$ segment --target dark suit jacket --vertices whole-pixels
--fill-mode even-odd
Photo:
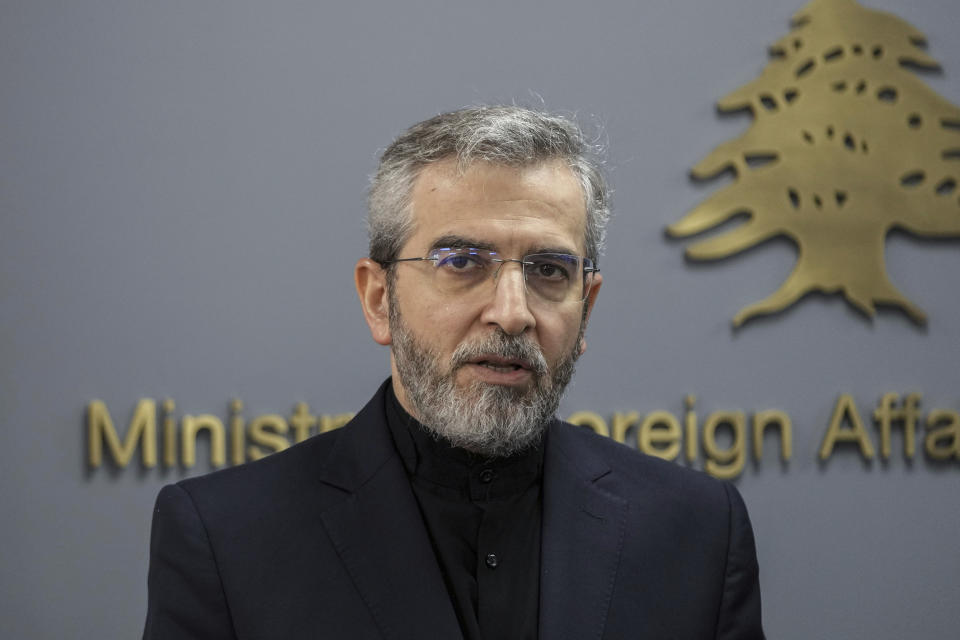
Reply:
[[[148,610],[144,639],[454,639],[462,636],[415,498],[385,422],[383,387],[349,425],[258,461],[165,487],[157,499],[152,528]],[[544,639],[762,639],[757,563],[752,533],[744,503],[732,485],[637,452],[584,429],[556,421],[549,430],[545,449],[540,592],[540,636]]]

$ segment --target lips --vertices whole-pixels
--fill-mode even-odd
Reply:
[[[495,356],[484,356],[484,357],[472,360],[470,364],[481,366],[500,373],[506,373],[523,370],[531,370],[530,364],[524,360],[503,358]]]
[[[527,384],[533,378],[541,378],[549,374],[549,368],[541,349],[531,337],[526,335],[508,335],[499,330],[486,336],[460,343],[450,358],[452,371],[463,369],[471,372],[471,375],[492,384]]]

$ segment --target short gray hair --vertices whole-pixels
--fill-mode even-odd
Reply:
[[[558,159],[567,163],[582,187],[586,210],[585,243],[587,257],[597,263],[603,248],[606,226],[610,214],[609,189],[600,169],[597,148],[586,141],[580,128],[569,118],[514,106],[480,106],[444,113],[414,125],[401,134],[382,154],[377,172],[372,179],[368,197],[369,254],[371,259],[383,263],[394,260],[413,231],[410,203],[413,184],[424,166],[455,156],[462,172],[472,163],[478,160],[500,165],[523,167]]]

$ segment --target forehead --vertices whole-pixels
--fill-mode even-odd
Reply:
[[[494,246],[502,251],[514,250],[523,251],[536,247],[562,248],[577,253],[583,253],[586,215],[583,191],[579,182],[569,167],[561,159],[524,167],[514,167],[481,162],[472,163],[465,171],[459,170],[454,158],[429,165],[420,172],[411,194],[414,231],[406,246],[418,251],[428,250],[435,239],[453,236],[474,239]]]

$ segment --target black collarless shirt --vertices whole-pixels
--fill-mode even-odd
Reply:
[[[541,502],[543,446],[506,458],[488,459],[455,447],[431,434],[403,409],[390,386],[386,406],[387,419],[396,448],[403,461],[430,537],[444,581],[466,640],[536,640],[538,633]]]

